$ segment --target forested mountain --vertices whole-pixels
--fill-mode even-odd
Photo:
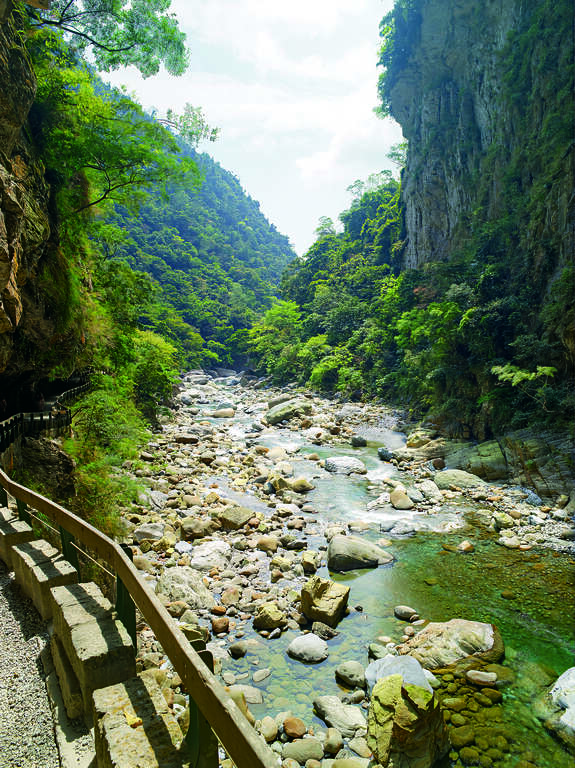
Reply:
[[[122,91],[105,86],[94,67],[116,68],[113,45],[140,47],[134,62],[146,75],[162,61],[177,74],[185,67],[185,51],[179,29],[163,17],[163,4],[133,9],[142,27],[132,25],[128,3],[125,30],[112,23],[103,40],[98,9],[76,15],[76,4],[54,4],[48,12],[8,4],[0,21],[0,74],[3,86],[0,120],[0,214],[0,384],[11,411],[23,386],[29,392],[43,379],[64,376],[91,365],[123,373],[132,387],[139,357],[146,348],[147,365],[170,372],[161,390],[178,367],[232,362],[233,333],[245,331],[255,313],[268,307],[281,271],[295,255],[288,241],[263,216],[256,201],[246,195],[237,179],[196,148],[199,141],[216,137],[199,109],[185,104],[180,114],[150,115]],[[62,35],[61,24],[73,31],[79,23],[77,33]],[[86,45],[94,52],[89,64],[86,58]]]
[[[184,147],[182,152],[197,164],[202,177],[201,185],[168,189],[167,197],[152,189],[135,217],[125,207],[117,206],[113,222],[116,226],[117,243],[109,226],[99,232],[106,246],[137,270],[141,270],[153,278],[156,301],[142,312],[141,323],[160,332],[175,342],[181,352],[182,364],[198,364],[198,333],[205,341],[203,359],[225,362],[230,365],[237,358],[234,332],[248,327],[257,313],[268,305],[284,268],[295,256],[287,237],[279,233],[260,211],[259,204],[245,193],[236,177],[224,169],[209,156]]]
[[[409,406],[419,415],[427,414],[454,432],[481,437],[509,428],[531,424],[564,425],[573,414],[573,365],[575,358],[573,189],[574,185],[572,5],[567,0],[522,2],[431,0],[397,0],[394,10],[382,21],[380,110],[397,118],[408,141],[407,161],[401,177],[401,193],[394,196],[389,182],[362,195],[341,218],[345,226],[343,234],[324,232],[303,259],[291,264],[282,284],[285,303],[274,308],[252,332],[253,360],[277,377],[292,375],[317,387],[364,395],[377,395]],[[265,353],[266,339],[277,339],[279,331],[286,337],[276,356]]]

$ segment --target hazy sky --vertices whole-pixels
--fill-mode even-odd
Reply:
[[[385,157],[391,146],[402,140],[400,128],[393,121],[377,119],[372,110],[376,105],[378,23],[393,4],[393,0],[172,0],[172,8],[186,33],[192,53],[190,70],[179,79],[163,74],[143,81],[135,71],[123,69],[109,78],[115,84],[125,84],[146,108],[154,107],[163,113],[169,106],[177,111],[187,102],[203,108],[209,123],[220,128],[218,141],[200,147],[237,176],[248,193],[260,202],[263,213],[291,240],[300,255],[311,245],[320,215],[336,218],[351,203],[346,187],[357,179],[392,166]]]

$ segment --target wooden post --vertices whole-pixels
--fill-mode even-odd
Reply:
[[[62,547],[62,552],[64,557],[76,570],[80,577],[80,566],[77,551],[74,545],[75,540],[74,536],[69,533],[60,525],[60,532]]]
[[[27,510],[27,506],[25,502],[24,502],[19,499],[16,500],[18,512],[18,516],[20,520],[30,525],[32,524],[30,516]]]
[[[122,622],[132,641],[136,655],[137,653],[136,613],[135,604],[129,592],[121,579],[117,574],[116,579],[116,608],[118,619]],[[120,544],[122,549],[131,561],[133,561],[133,552],[130,546],[124,544]]]

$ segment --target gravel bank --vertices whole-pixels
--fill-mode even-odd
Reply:
[[[4,563],[0,562],[0,768],[59,768],[60,760],[54,737],[54,727],[39,654],[47,642],[46,628],[30,601],[23,596]]]

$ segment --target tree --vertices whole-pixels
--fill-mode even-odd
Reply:
[[[31,28],[48,28],[62,32],[80,54],[89,54],[90,59],[100,71],[110,71],[129,65],[136,66],[145,78],[158,73],[162,63],[170,74],[181,75],[187,68],[189,55],[185,45],[185,34],[179,30],[176,16],[169,12],[171,0],[53,0],[48,10],[26,7]]]
[[[185,178],[188,185],[199,186],[201,175],[196,164],[190,157],[182,156],[181,147],[173,133],[144,112],[140,106],[121,92],[107,88],[83,65],[76,66],[57,40],[49,39],[42,53],[36,51],[36,71],[38,82],[37,101],[33,108],[32,118],[44,145],[43,159],[64,195],[59,197],[63,214],[78,213],[110,199],[134,207],[150,186],[165,188],[168,183],[179,183]],[[193,138],[193,121],[199,118],[188,113],[189,121],[183,116],[183,129],[189,139]]]

